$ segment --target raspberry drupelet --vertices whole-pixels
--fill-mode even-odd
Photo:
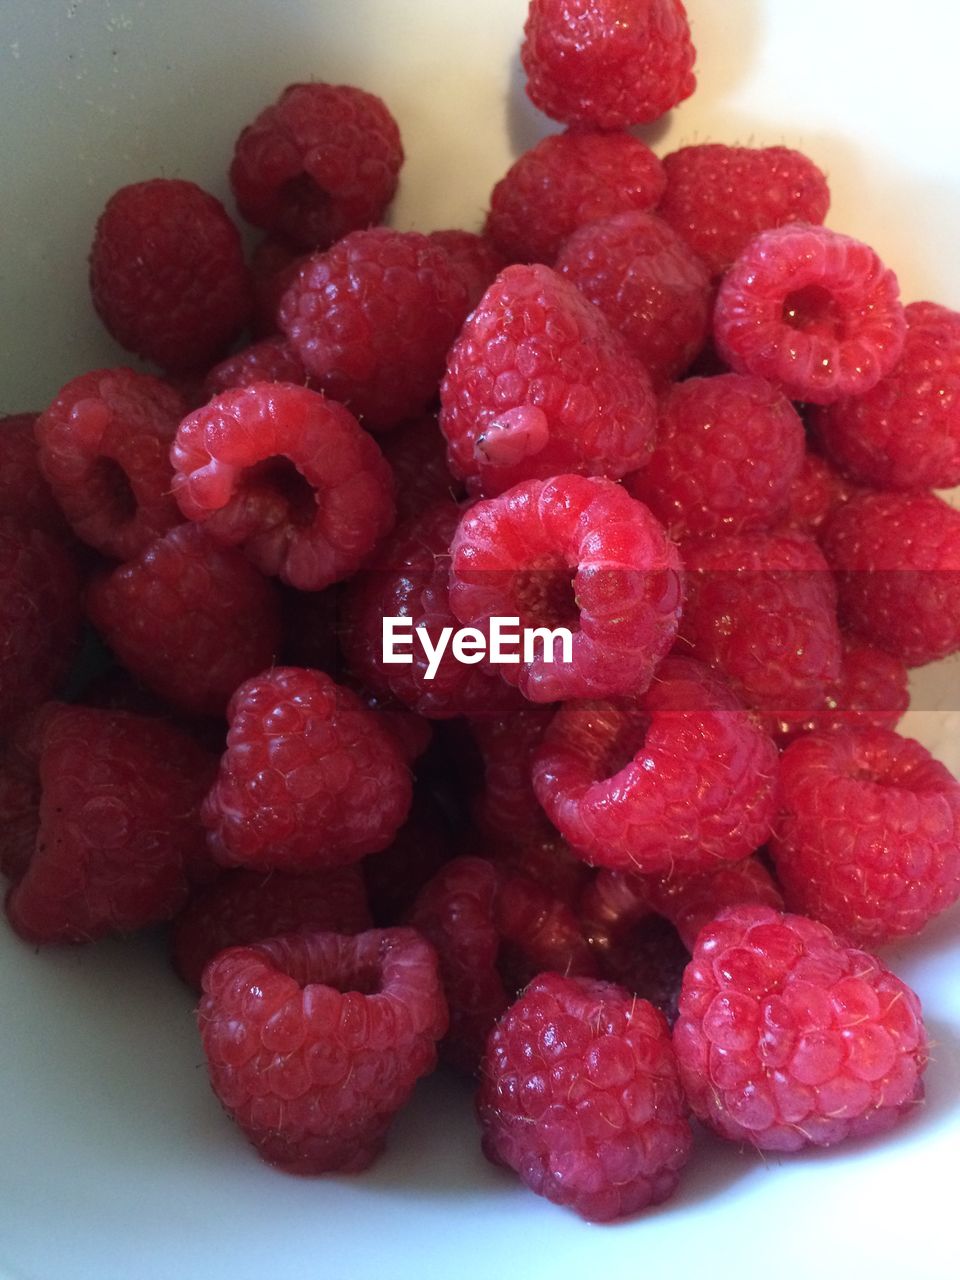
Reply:
[[[719,354],[736,372],[757,374],[779,384],[791,398],[821,405],[866,394],[896,366],[904,347],[906,324],[897,278],[867,245],[822,227],[793,224],[759,234],[750,242],[725,276],[718,293],[714,317],[714,336]]]
[[[308,378],[301,362],[287,340],[281,337],[274,336],[259,340],[223,360],[206,373],[203,383],[203,398],[205,402],[229,390],[259,382],[280,382],[307,386]]]
[[[441,392],[440,426],[447,440],[450,468],[475,493],[496,494],[522,481],[570,472],[619,478],[643,466],[652,451],[656,424],[656,403],[648,374],[606,319],[570,282],[543,266],[513,266],[500,275],[466,323],[450,353]]]
[[[392,525],[394,516],[392,472],[375,443],[345,408],[312,390],[283,383],[258,383],[225,392],[182,420],[172,449],[174,494],[185,517],[202,523],[213,539],[226,546],[241,546],[257,568],[299,589],[314,592],[352,575]]]
[[[0,516],[22,526],[40,529],[59,536],[66,532],[64,517],[41,470],[35,431],[37,414],[26,413],[0,417]]]
[[[531,774],[532,758],[555,711],[554,706],[533,706],[527,705],[501,719],[479,720],[471,723],[471,731],[482,758],[482,784],[472,803],[472,815],[478,827],[488,836],[512,842],[532,842],[548,839],[553,832],[533,789]]]
[[[488,236],[457,229],[446,229],[430,233],[427,239],[446,253],[466,289],[470,309],[476,306],[496,277],[508,264],[508,260]]]
[[[450,500],[457,501],[464,495],[462,485],[450,475],[446,461],[446,442],[439,428],[436,414],[431,413],[402,424],[380,438],[380,446],[394,473],[398,525],[424,513],[435,504]]]
[[[434,950],[410,929],[371,930],[351,937],[330,933],[290,934],[251,946],[226,949],[206,968],[197,1016],[213,1092],[264,1160],[288,1172],[304,1175],[361,1172],[382,1152],[393,1117],[406,1102],[417,1080],[435,1069],[436,1043],[446,1030],[447,1016]]]
[[[450,607],[461,623],[488,634],[492,618],[519,618],[520,629],[546,628],[552,660],[545,659],[543,649],[499,669],[504,679],[534,703],[643,692],[675,638],[683,603],[683,578],[678,552],[649,510],[609,479],[564,475],[547,481],[530,480],[493,499],[477,503],[464,513],[451,545]],[[571,631],[570,661],[564,661],[560,639],[550,633],[559,626]]]
[[[799,474],[790,486],[782,527],[819,539],[833,512],[863,490],[848,480],[825,458],[809,449],[809,444]]]
[[[684,978],[679,1017],[673,1039],[685,1091],[694,1114],[722,1137],[766,1151],[788,1152],[884,1133],[921,1103],[927,1055],[926,1036],[917,995],[872,956],[841,943],[824,924],[762,906],[728,908],[702,931]]]

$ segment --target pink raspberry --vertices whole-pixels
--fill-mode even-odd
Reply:
[[[316,591],[353,574],[394,521],[391,472],[375,443],[345,408],[306,388],[280,383],[255,383],[224,393],[182,420],[173,447],[173,492],[185,517],[202,523],[212,537],[225,546],[240,545],[259,570],[302,590]]]
[[[708,337],[713,296],[707,269],[664,221],[649,213],[625,213],[579,228],[564,245],[556,261],[556,269],[574,283],[584,295],[604,312],[613,327],[625,337],[632,351],[657,381],[666,381],[685,372],[702,349]]]
[[[307,375],[299,358],[285,339],[276,336],[260,340],[226,358],[207,372],[203,383],[204,403],[228,390],[261,382],[278,382],[307,385]]]
[[[473,310],[499,273],[508,265],[507,259],[487,236],[457,229],[449,229],[431,232],[427,238],[446,253],[467,291],[469,306]]]
[[[448,254],[424,235],[381,229],[352,232],[326,252],[308,258],[282,300],[279,323],[314,383],[330,397],[343,403],[373,431],[385,430],[426,411],[435,400],[449,348],[469,311],[467,288]]]
[[[252,300],[250,277],[244,262],[240,235],[219,201],[189,181],[162,178],[123,187],[112,195],[99,219],[90,256],[90,285],[93,303],[107,330],[124,348],[169,370],[201,369],[217,358],[239,334],[251,316]]]
[[[650,123],[692,95],[697,84],[693,71],[695,54],[684,4],[679,0],[531,0],[520,58],[528,78],[527,93],[536,106],[556,120],[607,129]]]
[[[450,469],[475,492],[496,494],[524,480],[543,479],[565,472],[620,477],[641,467],[649,458],[655,433],[656,406],[648,375],[598,309],[588,302],[573,285],[544,266],[515,267],[504,270],[467,322],[450,353],[442,386],[440,426],[448,442]]]
[[[292,248],[286,241],[276,236],[268,235],[255,246],[250,259],[250,266],[254,304],[252,328],[255,337],[268,338],[276,335],[279,329],[279,310],[283,296],[296,278],[308,255]]]
[[[409,818],[387,849],[364,858],[361,868],[370,910],[376,923],[384,926],[398,923],[407,917],[419,892],[451,858],[449,823],[440,807],[428,792],[415,793]]]
[[[487,1044],[477,1102],[485,1155],[492,1161],[513,1169],[530,1189],[594,1222],[623,1218],[671,1197],[692,1147],[692,1136],[669,1033],[663,1017],[649,1003],[612,984],[548,973],[537,978],[499,1021]]]
[[[533,790],[531,771],[533,757],[554,714],[553,706],[525,706],[501,719],[475,721],[470,727],[482,758],[482,786],[472,805],[472,815],[478,828],[491,837],[512,842],[533,842],[550,837],[553,831]]]
[[[24,413],[0,418],[0,512],[4,518],[26,527],[35,528],[61,536],[66,528],[63,515],[41,470],[35,432],[36,414]]]
[[[796,224],[765,232],[753,239],[725,276],[718,293],[714,321],[715,340],[721,357],[737,372],[757,374],[781,385],[789,397],[825,406],[843,398],[864,395],[894,368],[903,350],[907,327],[896,277],[868,246],[825,228]]]
[[[306,669],[277,667],[239,686],[229,704],[227,746],[217,779],[204,804],[203,821],[208,830],[211,852],[222,865],[302,873],[332,869],[386,847],[406,818],[412,794],[409,773],[394,737],[351,691],[338,686],[327,675]]]
[[[791,1151],[874,1135],[888,1130],[921,1101],[928,1046],[917,996],[872,956],[842,944],[824,925],[763,906],[743,906],[727,909],[702,931],[685,976],[674,1043],[684,1088],[694,1114],[723,1137],[764,1150]]]
[[[667,184],[658,212],[702,260],[715,278],[722,275],[760,232],[793,223],[822,224],[830,206],[830,191],[824,174],[806,155],[782,146],[761,148],[705,144],[685,147],[663,158]]]
[[[446,1029],[447,1017],[434,951],[410,929],[370,930],[350,938],[332,933],[290,934],[251,946],[228,949],[213,960],[204,973],[203,992],[197,1016],[213,1092],[265,1161],[291,1173],[360,1172],[381,1153],[393,1118],[407,1100],[417,1080],[435,1069],[436,1043]]]
[[[761,378],[730,374],[709,378],[693,378],[669,388],[661,399],[657,445],[648,466],[626,479],[627,490],[649,506],[675,539],[721,532],[736,533],[772,527],[786,511],[792,486],[797,482],[803,463],[806,436],[798,413],[777,388]]]
[[[675,638],[683,602],[683,580],[677,551],[651,513],[611,480],[578,476],[560,476],[548,481],[531,480],[465,511],[451,545],[450,607],[460,622],[488,634],[492,618],[519,618],[520,629],[565,627],[572,632],[571,658],[564,662],[560,638],[549,638],[552,662],[545,659],[543,643],[532,657],[497,669],[531,701],[545,702],[643,691]]]
[[[835,510],[861,491],[837,471],[828,460],[807,449],[799,475],[790,486],[786,515],[783,523],[784,527],[817,539]]]
[[[591,223],[630,211],[641,212],[654,209],[664,192],[665,179],[660,161],[642,141],[625,132],[595,132],[578,129],[547,136],[519,157],[493,189],[485,232],[509,261],[552,265],[568,236]]]
[[[451,476],[446,464],[446,442],[439,428],[436,414],[427,414],[400,425],[381,438],[381,448],[394,473],[398,524],[424,513],[435,504],[450,500],[457,501],[463,496],[462,485]]]
[[[534,790],[552,822],[590,864],[647,873],[708,871],[719,861],[744,859],[762,844],[771,831],[777,807],[778,756],[774,743],[744,710],[725,684],[707,669],[689,659],[669,658],[661,665],[648,693],[606,702],[569,702],[559,710],[533,759]]]

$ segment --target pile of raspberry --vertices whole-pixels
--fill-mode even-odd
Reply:
[[[694,49],[681,0],[531,0],[521,57],[532,102],[565,127],[521,155],[493,189],[483,230],[397,231],[384,226],[404,158],[399,129],[384,102],[356,87],[292,84],[240,133],[228,173],[239,214],[263,234],[249,259],[225,207],[191,182],[163,177],[116,191],[96,224],[89,264],[92,302],[110,335],[155,372],[116,365],[73,377],[40,413],[12,415],[0,427],[0,854],[9,924],[29,946],[82,944],[159,925],[168,930],[172,968],[199,997],[198,1024],[215,1097],[265,1160],[295,1174],[360,1171],[376,1159],[416,1082],[438,1066],[474,1075],[482,1149],[534,1191],[596,1222],[624,1217],[670,1197],[692,1152],[694,1122],[739,1145],[785,1153],[880,1133],[917,1110],[929,1051],[918,999],[874,953],[916,934],[960,898],[960,783],[918,743],[898,734],[910,669],[960,651],[960,514],[934,491],[960,485],[960,314],[931,301],[901,302],[896,277],[868,246],[826,227],[828,182],[810,158],[784,147],[688,146],[659,159],[630,129],[660,118],[694,91]],[[488,633],[494,617],[572,633],[571,653],[535,651],[513,664],[383,660],[383,618],[403,617],[434,643],[446,626]]]

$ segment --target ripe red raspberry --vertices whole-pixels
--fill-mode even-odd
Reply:
[[[188,877],[205,863],[203,835],[197,811],[211,777],[212,761],[188,736],[162,721],[127,713],[48,703],[22,729],[16,747],[21,759],[18,774],[31,777],[36,807],[23,816],[20,839],[29,821],[33,834],[29,850],[21,848],[14,884],[7,897],[6,912],[17,934],[33,943],[89,942],[114,931],[126,932],[172,917],[187,897]]]
[[[780,384],[791,398],[823,405],[848,397],[864,395],[894,368],[902,353],[907,326],[896,277],[865,244],[821,227],[789,225],[756,236],[728,271],[719,289],[714,318],[714,335],[719,354],[736,372],[757,374]]]
[[[707,669],[689,659],[669,658],[661,665],[647,694],[603,702],[569,702],[558,711],[533,759],[533,781],[537,797],[560,832],[590,864],[648,873],[709,871],[718,861],[743,859],[761,845],[772,829],[777,803],[778,756],[774,743],[742,708],[727,686]]]
[[[15,522],[21,526],[40,529],[60,536],[66,529],[63,515],[41,471],[35,431],[36,414],[31,413],[0,417],[0,512],[4,518]]]
[[[839,588],[841,617],[854,631],[903,660],[909,666],[920,666],[960,650],[960,513],[934,495],[863,494],[836,511],[824,533],[824,552],[836,575]]]
[[[170,944],[174,968],[186,984],[199,991],[203,972],[209,962],[226,948],[255,944],[283,934],[328,932],[351,935],[370,929],[371,922],[362,875],[356,867],[346,867],[312,876],[294,876],[238,870],[226,872],[194,896],[173,922]]]
[[[520,629],[546,628],[552,661],[544,658],[545,642],[515,665],[498,667],[504,679],[535,703],[642,692],[675,639],[683,602],[683,582],[679,554],[651,513],[611,480],[578,476],[560,476],[548,481],[531,480],[465,511],[451,545],[450,607],[460,622],[488,634],[492,617],[519,618]],[[571,659],[564,662],[560,639],[549,634],[559,626],[572,631]]]
[[[616,985],[548,973],[537,978],[497,1024],[485,1052],[477,1104],[485,1154],[490,1160],[513,1169],[531,1190],[593,1222],[623,1218],[672,1196],[692,1147],[692,1136],[668,1029],[661,1013]]]
[[[771,851],[789,908],[818,919],[857,945],[876,947],[917,932],[960,897],[960,783],[918,743],[885,729],[861,728],[825,735],[808,735],[793,743],[782,756],[782,809]]]
[[[960,483],[960,313],[932,303],[920,302],[906,307],[907,333],[903,354],[896,368],[863,397],[840,401],[820,411],[814,423],[825,448],[846,474],[867,485],[886,490],[919,490],[954,487]]]
[[[60,540],[42,530],[25,527],[5,518],[0,519],[0,734],[22,714],[47,699],[66,674],[75,649],[81,622],[80,589],[75,565]]]
[[[241,545],[258,569],[302,590],[317,591],[352,574],[393,524],[392,475],[376,444],[344,407],[307,388],[281,383],[256,383],[224,393],[182,420],[172,449],[174,494],[186,518],[202,522],[212,537],[225,546]]]
[[[834,511],[862,491],[839,473],[828,460],[807,449],[800,473],[790,486],[787,510],[782,526],[818,539]]]
[[[398,524],[420,515],[435,504],[450,500],[457,501],[463,496],[462,485],[452,477],[447,467],[445,442],[435,414],[428,414],[403,424],[381,438],[381,448],[394,473]]]
[[[747,905],[759,905],[782,909],[783,901],[779,888],[762,862],[755,856],[739,862],[722,864],[705,875],[670,875],[658,878],[649,884],[648,892],[653,907],[673,924],[688,951],[693,953],[699,933],[723,908]]]
[[[665,189],[665,179],[660,161],[642,141],[625,132],[598,132],[571,130],[546,137],[520,156],[493,189],[485,233],[511,262],[538,262],[552,265],[567,238],[580,227],[628,211],[648,211],[655,208]]]
[[[707,271],[666,223],[650,213],[627,213],[582,227],[568,239],[556,260],[556,268],[605,314],[613,327],[625,337],[633,353],[642,361],[656,381],[666,381],[686,371],[703,347],[708,336],[713,295]]]
[[[177,507],[171,495],[172,471],[168,453],[185,407],[179,395],[161,380],[123,368],[86,373],[66,384],[35,425],[41,469],[75,534],[101,553],[123,561],[132,558],[179,522]]]
[[[281,302],[280,325],[313,381],[332,398],[346,404],[370,430],[385,430],[426,411],[434,403],[448,350],[470,309],[466,286],[447,252],[421,234],[380,229],[352,232],[326,252],[308,258]]]
[[[531,0],[521,57],[528,79],[526,92],[535,105],[556,120],[608,129],[652,122],[693,94],[697,83],[693,70],[695,55],[685,8],[681,0]]]
[[[268,235],[255,246],[251,256],[250,266],[254,305],[252,328],[254,335],[259,338],[268,338],[276,335],[279,329],[279,309],[283,296],[296,278],[308,255],[292,248],[286,241],[279,237]]]
[[[225,391],[259,382],[278,382],[307,385],[308,378],[301,362],[289,343],[282,337],[275,336],[253,343],[225,359],[208,371],[203,382],[203,402],[220,395]]]
[[[472,803],[472,816],[477,826],[488,836],[514,842],[532,842],[548,838],[554,832],[534,793],[531,774],[532,759],[554,714],[553,706],[526,706],[501,719],[475,721],[470,727],[482,758],[482,787]]]
[[[827,564],[815,542],[801,534],[782,532],[766,534],[723,535],[686,542],[681,548],[688,575],[688,601],[681,625],[681,649],[722,672],[748,707],[778,715],[820,710],[830,685],[839,678],[841,667],[841,640],[836,614],[836,588]]]
[[[508,265],[508,261],[487,236],[456,229],[433,231],[427,238],[446,253],[467,291],[469,307],[473,309],[499,273]]]
[[[451,858],[449,825],[444,814],[429,792],[415,793],[410,816],[389,847],[364,859],[361,868],[370,910],[375,922],[382,926],[395,924],[406,918],[418,893]]]
[[[477,1070],[489,1031],[519,990],[544,969],[591,976],[597,972],[593,955],[571,908],[542,887],[481,857],[458,857],[448,864],[419,892],[409,920],[436,949],[450,1016],[450,1029],[442,1050],[447,1060],[468,1072]]]
[[[736,533],[772,527],[786,511],[792,486],[797,482],[803,463],[806,436],[798,413],[778,389],[764,379],[733,374],[709,378],[693,378],[672,387],[661,397],[657,446],[647,466],[627,479],[626,488],[665,524],[672,537],[682,538],[722,532]]]
[[[276,591],[238,550],[218,546],[200,525],[181,525],[148,547],[138,558],[93,581],[87,593],[88,617],[123,665],[155,693],[184,712],[199,715],[222,715],[234,690],[243,681],[272,665],[280,646],[280,607]]]
[[[658,212],[704,262],[714,278],[722,275],[760,232],[793,223],[822,224],[830,206],[830,191],[824,174],[806,155],[783,146],[760,148],[705,144],[685,147],[663,158],[667,184]]]
[[[386,847],[405,820],[411,797],[410,776],[394,737],[357,696],[322,673],[306,669],[277,667],[239,686],[229,704],[227,748],[220,765],[219,776],[204,804],[203,817],[213,854],[219,863],[266,871],[313,872],[339,866]]]
[[[358,88],[318,83],[288,85],[275,104],[266,107],[238,137],[230,169],[230,183],[241,214],[248,222],[276,233],[303,249],[324,249],[348,233],[380,222],[394,197],[404,156],[398,126],[382,100]]]
[[[825,1146],[886,1131],[921,1101],[928,1046],[916,995],[872,956],[842,944],[824,925],[760,905],[729,908],[703,930],[685,975],[674,1044],[684,1088],[694,1114],[723,1137],[764,1150],[795,1151],[807,1146]]]
[[[436,1043],[446,1029],[447,1017],[433,950],[410,929],[371,930],[351,938],[332,933],[290,934],[248,947],[230,948],[205,969],[198,1021],[212,1086],[221,1104],[266,1161],[292,1173],[358,1172],[368,1167],[383,1149],[390,1124],[420,1078],[435,1069]]]
[[[191,182],[177,179],[156,179],[123,187],[112,195],[99,219],[90,256],[90,286],[94,306],[108,331],[124,348],[169,370],[193,370],[209,365],[228,347],[247,323],[253,306],[250,277],[244,262],[240,235],[219,201]]]

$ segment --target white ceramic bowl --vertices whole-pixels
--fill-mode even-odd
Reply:
[[[6,1280],[279,1280],[456,1277],[460,1280],[563,1280],[677,1273],[714,1280],[795,1277],[937,1280],[956,1274],[956,1169],[960,1146],[959,916],[953,912],[917,942],[891,949],[887,960],[923,997],[935,1046],[926,1107],[887,1141],[767,1163],[703,1136],[679,1196],[662,1210],[619,1227],[594,1228],[530,1195],[480,1157],[467,1088],[440,1076],[425,1083],[395,1129],[386,1158],[360,1179],[296,1180],[262,1166],[220,1111],[207,1086],[189,1000],[152,946],[115,943],[34,955],[0,928],[0,1275]],[[287,81],[314,78],[357,83],[383,96],[399,118],[408,156],[393,222],[401,228],[479,227],[490,187],[515,153],[552,128],[523,98],[516,58],[526,0],[4,0],[0,8],[0,160],[3,241],[0,250],[0,410],[39,408],[70,375],[126,357],[101,332],[87,298],[85,257],[95,216],[114,187],[156,175],[187,176],[228,200],[225,172],[235,134]],[[648,135],[661,152],[693,140],[792,144],[805,149],[828,171],[834,193],[830,224],[868,240],[900,274],[905,295],[960,306],[960,170],[955,105],[960,9],[941,0],[689,0],[699,52],[700,92]],[[960,763],[957,665],[948,663],[917,678],[917,706],[905,726],[957,769]]]

